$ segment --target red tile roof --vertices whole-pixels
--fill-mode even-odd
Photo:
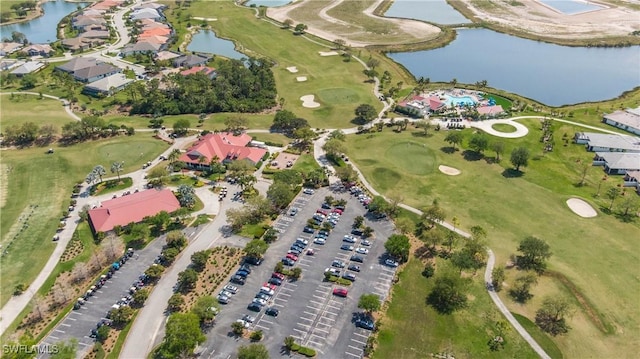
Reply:
[[[218,157],[218,162],[247,159],[255,163],[259,162],[267,151],[264,149],[253,147],[245,147],[253,139],[245,133],[237,136],[230,133],[210,133],[203,137],[180,157],[181,161],[195,165],[199,164],[199,157],[204,156],[206,160],[204,163],[208,165],[213,157]]]
[[[217,70],[213,68],[201,66],[196,66],[189,69],[184,70],[179,73],[184,76],[185,76],[202,72],[206,75],[209,75]]]
[[[154,36],[164,36],[168,35],[172,32],[169,28],[159,27],[152,27],[154,28],[145,29],[138,37],[138,38],[142,38]]]
[[[151,189],[113,199],[102,202],[101,207],[89,210],[88,214],[93,227],[96,232],[106,232],[111,230],[117,225],[124,226],[132,222],[140,222],[144,218],[148,216],[153,216],[162,211],[173,212],[180,208],[180,204],[171,190],[167,189],[162,190]]]
[[[504,110],[501,105],[496,105],[492,106],[482,106],[477,108],[478,113],[481,115],[496,115],[501,113],[505,111]]]

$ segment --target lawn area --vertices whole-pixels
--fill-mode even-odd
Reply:
[[[17,94],[15,95],[4,95],[0,96],[0,108],[2,108],[0,118],[2,123],[2,127],[6,127],[14,125],[20,125],[25,122],[29,121],[41,126],[47,124],[53,125],[60,131],[63,125],[74,120],[66,113],[60,101],[47,98],[40,98],[36,95],[23,95]]]
[[[248,114],[226,113],[217,113],[215,114],[210,114],[201,125],[198,122],[199,116],[194,114],[174,115],[169,115],[161,117],[164,121],[163,125],[168,129],[172,129],[175,122],[180,119],[185,119],[189,120],[191,128],[197,128],[201,130],[222,130],[226,127],[223,122],[229,117],[238,115],[244,117],[247,121],[247,127],[251,129],[267,129],[272,125],[274,114]],[[102,117],[106,122],[115,124],[119,126],[122,125],[139,129],[144,128],[149,128],[151,118],[137,115],[109,115]]]
[[[425,303],[426,298],[434,284],[434,278],[427,279],[420,274],[424,267],[419,259],[412,258],[399,275],[399,282],[394,285],[391,296],[392,300],[387,311],[378,336],[378,345],[372,357],[374,359],[399,358],[425,358],[435,354],[451,353],[456,359],[469,358],[537,358],[537,356],[524,340],[512,329],[506,333],[506,348],[499,352],[492,352],[486,344],[495,332],[495,323],[503,318],[492,302],[485,290],[482,281],[482,271],[478,274],[469,287],[467,308],[450,315],[441,315]],[[450,264],[439,259],[437,266],[436,275]]]
[[[298,171],[302,173],[308,173],[316,169],[320,168],[319,164],[315,160],[312,154],[302,154],[295,163],[292,169]]]
[[[8,249],[8,254],[2,257],[0,301],[0,305],[5,305],[17,283],[30,283],[44,265],[55,245],[50,239],[55,233],[61,215],[68,205],[73,184],[78,181],[83,181],[86,175],[96,164],[101,164],[108,169],[113,161],[125,161],[125,166],[123,174],[139,169],[143,163],[157,156],[169,146],[164,142],[153,138],[147,133],[126,137],[119,137],[83,143],[67,147],[53,146],[55,153],[48,156],[43,148],[33,148],[3,151],[0,163],[8,173],[3,179],[7,181],[6,190],[7,196],[1,209],[2,213],[0,220],[0,235],[3,248]]]
[[[261,223],[253,224],[247,224],[243,226],[239,234],[242,236],[252,239],[258,239],[262,237],[266,230],[265,225],[266,227],[266,223],[262,222]]]
[[[354,61],[346,62],[339,56],[320,57],[318,51],[327,51],[326,47],[321,46],[255,17],[254,10],[235,6],[231,1],[219,2],[202,1],[192,3],[190,7],[177,10],[166,10],[167,17],[177,27],[179,35],[186,24],[185,20],[173,21],[179,16],[184,19],[186,12],[195,16],[214,17],[219,20],[209,23],[220,37],[233,39],[240,50],[250,55],[266,57],[277,63],[273,68],[279,97],[284,98],[284,107],[309,121],[312,127],[323,128],[346,128],[354,126],[350,122],[355,108],[361,103],[370,103],[378,109],[382,108],[380,102],[373,96],[371,84],[365,82],[362,65]],[[315,94],[317,99],[323,97],[329,100],[320,100],[321,106],[316,109],[302,108],[301,95]],[[349,92],[349,96],[359,102],[347,102],[341,98],[328,95],[332,91]],[[296,76],[307,76],[308,82],[296,82]],[[297,66],[298,73],[290,73],[286,68],[292,66]],[[169,2],[174,8],[175,2]],[[240,33],[237,29],[244,29]]]
[[[96,191],[92,195],[96,196],[111,193],[122,190],[128,188],[133,185],[133,180],[129,177],[121,177],[119,181],[116,177],[116,179],[108,180],[98,184],[94,185]]]
[[[640,228],[640,221],[624,223],[612,216],[600,212],[596,218],[586,219],[573,215],[564,202],[570,197],[581,197],[597,208],[608,205],[607,199],[594,197],[603,173],[600,167],[589,167],[585,186],[579,187],[581,163],[589,163],[593,155],[585,151],[583,146],[570,144],[565,147],[561,139],[566,132],[570,136],[579,128],[554,122],[552,126],[557,143],[553,152],[542,155],[540,123],[536,120],[520,121],[529,127],[530,135],[521,139],[501,139],[506,148],[500,165],[491,161],[466,159],[461,150],[451,154],[444,152],[450,145],[443,141],[447,131],[434,132],[428,137],[417,136],[418,130],[413,128],[399,134],[386,129],[380,133],[348,136],[346,152],[375,188],[385,194],[399,194],[407,204],[419,208],[429,204],[436,198],[447,213],[447,221],[457,215],[463,229],[467,230],[474,225],[482,225],[489,234],[490,247],[496,252],[498,264],[505,263],[515,251],[520,240],[529,235],[534,235],[547,241],[551,247],[550,269],[564,274],[596,309],[610,327],[616,328],[612,336],[599,332],[580,310],[569,321],[573,329],[568,335],[553,340],[567,357],[630,357],[636,352],[639,334],[640,309],[637,305],[640,289],[637,283],[637,268],[639,257],[634,245]],[[521,177],[509,178],[505,169],[510,168],[509,153],[517,146],[529,147],[533,158]],[[441,164],[461,169],[462,175],[449,177],[434,169]],[[603,189],[620,183],[620,177],[610,177]],[[530,315],[539,307],[525,306],[526,313]],[[472,130],[464,130],[465,146]],[[519,313],[523,311],[511,305],[511,310]],[[404,147],[405,151],[399,151],[397,146]],[[487,151],[488,158],[495,155]]]
[[[285,146],[289,144],[292,140],[292,139],[282,134],[278,133],[249,133],[255,141],[266,142],[281,144]]]
[[[516,132],[517,129],[513,126],[509,124],[501,123],[496,123],[491,126],[494,130],[505,133],[509,133]]]

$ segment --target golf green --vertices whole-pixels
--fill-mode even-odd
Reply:
[[[389,147],[385,153],[386,158],[403,172],[419,175],[424,175],[432,173],[436,168],[436,160],[435,155],[432,150],[425,146],[424,144],[410,141],[403,141],[394,144]]]
[[[347,104],[352,103],[356,104],[360,101],[360,97],[357,92],[351,89],[345,88],[327,88],[316,91],[318,97],[323,103],[330,104]]]

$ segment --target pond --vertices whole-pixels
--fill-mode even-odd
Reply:
[[[45,15],[29,21],[15,24],[0,26],[0,38],[10,38],[12,32],[17,31],[25,34],[27,39],[32,43],[50,43],[58,40],[56,35],[58,23],[66,16],[80,8],[83,8],[89,4],[87,3],[68,2],[61,0],[45,2],[41,5]]]
[[[451,6],[444,0],[395,0],[389,9],[386,11],[385,16],[417,19],[438,24],[456,24],[469,23],[471,22]]]
[[[558,106],[589,101],[599,101],[617,97],[623,92],[640,85],[640,47],[608,48],[567,47],[524,39],[484,29],[459,29],[457,39],[445,47],[431,50],[388,54],[390,58],[406,67],[414,76],[428,78],[432,81],[441,81],[448,82],[455,78],[459,82],[472,84],[486,79],[489,86],[521,95],[551,106]]]
[[[272,7],[276,7],[283,6],[290,3],[292,1],[290,0],[250,0],[243,4],[246,6],[253,6],[251,5],[259,6]]]
[[[585,12],[597,10],[604,9],[605,7],[598,4],[592,3],[586,1],[576,0],[537,0],[542,4],[564,14],[568,15],[572,15]]]
[[[214,32],[209,30],[204,30],[194,34],[191,41],[187,47],[187,51],[193,51],[198,52],[215,54],[229,58],[237,59],[246,58],[247,56],[235,50],[235,46],[232,41],[218,38]]]

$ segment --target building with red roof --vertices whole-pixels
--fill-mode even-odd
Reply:
[[[181,76],[186,76],[199,73],[202,73],[212,79],[217,75],[216,69],[214,68],[202,66],[196,66],[179,72]]]
[[[89,221],[91,228],[95,233],[111,231],[116,226],[125,226],[132,222],[135,223],[141,222],[145,217],[153,216],[163,211],[170,213],[180,209],[180,204],[171,190],[167,189],[159,190],[153,189],[143,191],[102,202],[101,206],[88,211]]]
[[[197,168],[199,169],[208,168],[212,159],[217,158],[217,162],[222,163],[227,163],[234,160],[242,160],[246,159],[255,164],[262,160],[267,151],[261,148],[247,146],[253,139],[245,133],[239,135],[235,135],[231,133],[211,133],[204,136],[183,154],[179,159],[185,163],[191,168]]]
[[[501,114],[505,111],[504,110],[501,105],[494,105],[490,106],[482,106],[477,108],[479,115],[483,115],[489,117],[497,116],[497,115]]]

